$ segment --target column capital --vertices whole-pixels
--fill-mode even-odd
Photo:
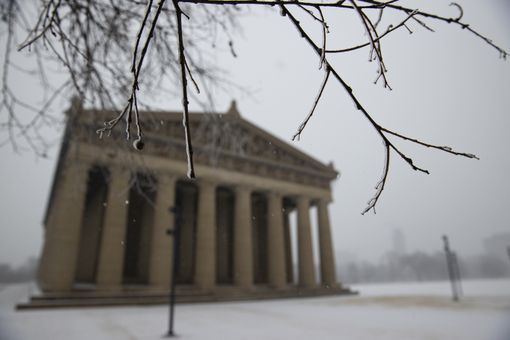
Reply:
[[[282,192],[275,190],[269,190],[267,193],[268,197],[273,197],[279,199],[279,198],[283,198],[284,194]]]
[[[307,205],[309,206],[313,202],[311,198],[307,196],[303,195],[299,195],[297,196],[296,197],[296,202],[298,206],[301,205]]]
[[[62,168],[63,173],[67,174],[79,179],[88,177],[88,172],[93,166],[93,164],[89,162],[76,159],[68,159],[64,164]],[[77,181],[77,184],[81,184],[85,187],[88,181]]]
[[[201,179],[196,179],[195,182],[199,188],[214,188],[218,186],[218,181],[208,178],[199,178]]]
[[[109,175],[108,183],[109,189],[108,187],[109,194],[107,195],[112,195],[110,199],[112,200],[116,198],[122,198],[122,201],[125,201],[129,199],[129,191],[132,184],[131,179],[132,174],[131,169],[124,166],[111,165],[108,167]]]
[[[312,199],[311,200],[312,204],[318,206],[322,204],[322,205],[327,206],[332,202],[331,198],[321,197],[316,197]]]
[[[165,172],[166,171],[155,171],[155,173],[158,183],[165,184],[172,184],[176,182],[177,182],[179,176],[177,174]]]
[[[132,174],[132,169],[126,165],[122,164],[110,164],[112,165],[108,165],[107,167],[110,172],[110,174],[114,174],[126,176]]]
[[[86,195],[88,180],[89,172],[92,167],[92,164],[88,162],[75,159],[68,159],[65,163],[62,170],[65,175],[72,183],[73,190],[68,190],[62,194],[68,198],[66,199],[82,199],[78,196]]]
[[[82,170],[87,169],[88,169],[93,166],[93,162],[87,161],[89,160],[78,159],[78,157],[69,157],[71,158],[67,158],[64,164],[64,168],[71,167]]]
[[[249,192],[251,193],[255,191],[255,187],[251,186],[253,185],[243,184],[237,184],[233,185],[234,190],[236,193],[245,192]]]

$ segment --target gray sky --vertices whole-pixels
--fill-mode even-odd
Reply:
[[[324,162],[332,161],[342,175],[333,185],[334,204],[329,206],[338,261],[343,252],[354,253],[358,258],[374,260],[390,248],[392,229],[401,228],[406,237],[408,250],[440,250],[440,235],[447,233],[460,256],[482,252],[483,238],[498,232],[510,232],[508,208],[510,204],[510,162],[508,148],[510,144],[510,63],[499,59],[497,52],[471,34],[451,25],[427,21],[437,32],[432,33],[413,23],[409,24],[413,34],[400,29],[382,42],[393,92],[372,84],[376,74],[376,63],[367,63],[368,49],[337,59],[338,69],[352,85],[358,97],[377,120],[393,130],[436,144],[448,145],[457,150],[474,153],[480,157],[479,161],[460,158],[437,151],[420,148],[397,141],[416,163],[430,170],[430,176],[415,172],[393,154],[387,186],[377,206],[377,214],[360,215],[374,192],[374,187],[381,175],[383,163],[383,146],[373,129],[354,107],[345,92],[333,82],[329,84],[315,114],[299,142],[290,142],[290,138],[312,105],[323,75],[318,69],[318,60],[291,25],[275,11],[255,10],[243,20],[243,33],[234,46],[239,57],[219,60],[230,72],[233,80],[253,90],[252,97],[241,94],[218,96],[218,109],[226,110],[232,97],[236,99],[242,116]],[[29,255],[39,255],[42,233],[41,223],[56,159],[37,159],[30,152],[15,156],[9,148],[2,148],[0,174],[0,262],[22,263]],[[510,51],[510,6],[506,0],[478,1],[458,1],[464,6],[464,20]],[[340,34],[330,37],[330,46],[344,47],[364,40],[358,18],[340,17],[330,22]],[[427,1],[428,8],[456,17],[457,11],[445,1]],[[179,99],[174,99],[168,109],[178,109]]]

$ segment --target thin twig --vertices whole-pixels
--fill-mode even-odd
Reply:
[[[178,0],[173,0],[175,11],[175,16],[177,24],[177,28],[179,52],[179,61],[181,69],[182,104],[183,108],[183,124],[185,135],[186,151],[188,166],[188,170],[187,175],[189,179],[195,178],[194,164],[193,159],[193,150],[192,146],[189,122],[189,115],[188,106],[189,104],[187,92],[186,59],[184,51],[183,33],[182,26],[182,12],[179,6]]]
[[[328,81],[331,72],[329,66],[325,66],[325,76],[321,84],[319,92],[314,102],[313,106],[311,110],[307,116],[298,128],[297,132],[293,135],[292,139],[293,141],[297,138],[299,140],[302,132],[306,126],[313,114],[322,95],[324,89]]]
[[[378,183],[376,187],[376,191],[373,197],[368,201],[367,206],[362,213],[363,214],[371,210],[375,211],[375,207],[384,189],[388,175],[390,162],[391,149],[414,170],[427,174],[429,173],[426,169],[416,166],[411,158],[407,156],[402,152],[389,140],[385,133],[389,133],[406,140],[424,146],[433,147],[433,145],[422,142],[417,142],[412,139],[393,132],[384,128],[376,122],[354,94],[353,90],[343,78],[339,74],[333,66],[332,67],[326,58],[325,62],[329,70],[333,76],[341,85],[345,89],[358,110],[359,110],[375,129],[382,140],[385,150],[385,159],[382,178]],[[308,44],[316,53],[321,58],[321,50],[302,27],[300,23],[284,5],[280,3],[280,8],[285,15],[291,22]],[[458,153],[451,150],[447,151],[453,154],[475,159],[472,154]],[[441,149],[439,146],[435,149]]]
[[[416,15],[416,10],[410,13],[405,19],[398,24],[394,26],[390,25],[386,31],[386,32],[381,35],[376,39],[373,41],[378,41],[380,40],[394,31],[402,27],[409,19],[414,18],[415,13]],[[349,52],[366,47],[371,45],[371,41],[366,43],[342,49],[336,49],[326,50],[327,53],[340,53]]]

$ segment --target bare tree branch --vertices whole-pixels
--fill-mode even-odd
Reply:
[[[186,152],[188,164],[188,172],[187,174],[188,178],[195,178],[193,159],[193,150],[191,142],[190,128],[189,123],[189,115],[188,106],[189,104],[187,90],[187,72],[186,67],[187,63],[184,51],[183,33],[182,26],[182,11],[177,0],[173,0],[175,10],[176,10],[177,31],[179,43],[179,56],[181,68],[182,103],[183,107],[183,125],[185,133]]]
[[[296,138],[299,140],[302,132],[306,126],[313,114],[322,95],[324,89],[328,81],[331,72],[328,65],[325,68],[325,76],[320,87],[320,89],[312,108],[310,112],[305,119],[300,125],[297,131],[293,136],[292,138],[293,142]],[[321,58],[322,60],[322,55]]]
[[[144,106],[144,98],[166,81],[179,85],[177,89],[166,90],[181,92],[184,135],[189,178],[195,177],[189,118],[189,100],[202,100],[197,94],[205,94],[205,102],[212,101],[209,84],[228,84],[214,64],[208,62],[208,50],[203,48],[204,41],[215,48],[217,40],[224,36],[229,52],[236,58],[231,32],[240,8],[251,6],[275,7],[297,29],[298,33],[319,58],[319,69],[323,69],[324,77],[310,111],[291,139],[298,140],[313,115],[327,85],[332,78],[347,94],[355,106],[375,130],[383,143],[385,157],[381,179],[376,185],[374,195],[368,202],[362,214],[375,209],[385,187],[389,173],[391,156],[396,154],[414,170],[428,174],[428,170],[419,166],[389,138],[396,139],[459,156],[477,159],[473,154],[454,151],[450,147],[431,144],[389,129],[379,124],[332,62],[331,56],[369,47],[369,60],[377,63],[376,84],[379,79],[390,89],[382,46],[383,39],[403,26],[412,34],[410,23],[416,23],[425,29],[434,32],[428,21],[442,22],[455,25],[469,32],[499,52],[501,58],[506,59],[508,52],[462,21],[464,9],[457,3],[450,4],[460,12],[455,18],[401,6],[399,0],[379,1],[373,0],[307,1],[291,0],[173,0],[170,8],[165,8],[165,0],[154,1],[125,0],[121,1],[77,0],[32,0],[40,6],[32,27],[17,0],[8,0],[6,5],[0,6],[7,29],[0,104],[0,117],[6,116],[5,121],[0,121],[0,129],[7,131],[7,138],[0,145],[10,143],[17,151],[19,136],[39,155],[47,147],[39,130],[40,125],[55,124],[45,112],[58,95],[72,89],[85,101],[92,104],[99,103],[102,108],[123,107],[113,118],[104,122],[104,126],[97,130],[99,136],[110,135],[119,122],[125,121],[124,133],[127,141],[131,139],[132,127],[136,135],[132,144],[135,149],[143,150],[143,124],[147,124],[140,115],[140,108]],[[15,43],[15,33],[19,31],[26,33],[26,39],[17,46],[17,50],[29,50],[35,53],[38,67],[37,73],[42,82],[46,81],[43,64],[48,60],[64,67],[70,77],[48,97],[41,110],[29,105],[15,95],[10,86],[10,70],[25,71],[11,62],[12,47]],[[367,38],[367,42],[346,48],[332,48],[328,36],[330,29],[326,19],[328,10],[347,11],[358,17]],[[384,13],[388,11],[401,14],[400,21],[384,30],[380,28]],[[321,33],[317,42],[313,38],[313,31],[297,19],[303,13]],[[16,115],[16,106],[34,113],[34,118],[23,124]],[[188,78],[198,93],[188,92]],[[184,30],[183,16],[187,19]],[[137,24],[138,31],[131,32]]]

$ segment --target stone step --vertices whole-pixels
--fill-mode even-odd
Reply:
[[[45,308],[80,307],[114,306],[167,304],[169,300],[168,293],[145,292],[139,291],[137,292],[116,292],[107,294],[107,292],[89,292],[85,295],[83,292],[64,295],[60,294],[33,296],[27,303],[20,303],[15,307],[19,310]],[[176,295],[176,303],[183,303],[213,302],[226,301],[254,300],[325,296],[332,295],[351,295],[357,293],[345,288],[328,288],[320,287],[307,289],[303,288],[293,287],[285,289],[277,290],[266,287],[256,287],[248,291],[237,290],[232,287],[216,287],[213,291],[205,292],[196,288],[188,287],[184,289],[179,289]]]

